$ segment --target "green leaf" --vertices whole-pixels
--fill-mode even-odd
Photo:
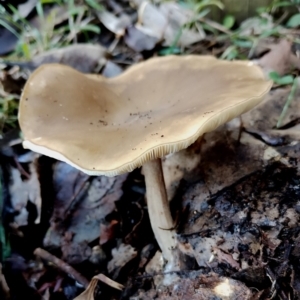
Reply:
[[[38,2],[36,5],[37,16],[38,15],[40,19],[40,22],[44,23],[44,18],[45,20],[44,16],[44,12],[43,5],[41,2]]]
[[[223,26],[227,28],[227,29],[231,29],[233,26],[235,22],[235,20],[234,16],[230,15],[226,15],[223,20]]]
[[[222,10],[224,9],[224,5],[221,1],[217,0],[202,0],[201,2],[196,4],[194,9],[197,11],[201,11],[202,10],[208,6],[216,6],[220,9]]]
[[[285,76],[281,77],[279,80],[278,79],[276,83],[281,85],[285,85],[292,84],[294,79],[294,77],[290,75]]]
[[[253,42],[252,41],[244,40],[234,40],[233,43],[237,46],[241,48],[251,48],[253,44]]]
[[[75,16],[79,14],[84,13],[85,10],[84,7],[70,7],[72,8],[68,9],[68,15],[71,16]]]
[[[86,31],[95,32],[93,33],[99,34],[100,32],[100,28],[98,26],[91,24],[87,24],[83,26],[80,26],[80,30],[82,31]]]
[[[235,59],[238,55],[238,51],[235,45],[231,45],[233,46],[229,46],[223,53],[220,58],[222,59],[231,60]]]
[[[268,12],[269,8],[267,7],[258,7],[256,10],[256,11],[259,15],[264,13]]]
[[[159,51],[159,55],[162,56],[164,56],[176,54],[181,54],[181,49],[177,47],[170,47],[163,49]]]
[[[285,117],[289,107],[293,100],[294,100],[295,96],[298,86],[299,82],[299,78],[298,77],[293,80],[293,84],[291,90],[289,94],[286,102],[281,113],[277,123],[276,126],[278,128],[280,128],[283,121]]]
[[[299,26],[300,24],[300,13],[293,15],[287,22],[286,26],[289,27],[294,28]]]
[[[210,13],[210,9],[206,8],[208,9],[203,9],[198,15],[197,13],[196,19],[198,20],[204,17],[208,14]]]
[[[279,85],[285,85],[292,84],[294,81],[294,77],[292,75],[288,75],[284,76],[281,77],[277,72],[274,71],[269,73],[269,78],[275,83]]]
[[[56,4],[60,5],[64,3],[63,2],[62,0],[41,0],[39,1],[43,4]]]
[[[273,10],[275,8],[283,7],[292,6],[293,4],[291,2],[287,1],[281,1],[283,2],[275,3],[272,5]]]
[[[96,10],[101,11],[103,10],[103,6],[98,3],[96,2],[98,1],[92,0],[86,0],[84,1],[88,4],[87,5]]]
[[[274,28],[269,30],[263,31],[263,32],[260,36],[260,38],[264,38],[272,36],[278,36],[279,34],[279,28],[277,27]]]
[[[1,25],[8,30],[13,34],[19,39],[21,38],[21,37],[17,31],[12,26],[6,22],[0,19],[0,25]]]
[[[181,52],[180,48],[177,47],[177,44],[182,34],[183,27],[180,27],[180,28],[177,33],[170,47],[163,49],[159,51],[159,55],[164,56],[175,54],[180,54]]]
[[[280,76],[277,72],[273,71],[269,73],[269,78],[274,81],[278,79],[279,77],[280,79]]]
[[[29,47],[28,43],[21,43],[20,46],[22,50],[24,57],[29,60],[31,59],[30,47]]]

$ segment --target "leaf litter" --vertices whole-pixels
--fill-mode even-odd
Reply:
[[[298,57],[291,51],[292,43],[287,40],[283,39],[277,44],[269,45],[269,50],[271,50],[256,62],[268,73],[272,71],[276,72],[280,75],[284,75],[290,72],[291,70],[300,68],[300,61]]]
[[[43,64],[50,63],[58,63],[67,65],[74,68],[81,72],[86,73],[94,73],[97,69],[99,70],[105,65],[106,59],[105,57],[106,53],[106,49],[100,45],[84,44],[77,44],[69,46],[63,48],[50,50],[34,57],[31,61],[23,62],[17,62],[5,60],[2,62],[10,66],[19,66],[26,69],[32,71],[34,70]]]

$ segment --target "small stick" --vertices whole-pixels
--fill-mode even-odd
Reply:
[[[19,162],[16,156],[14,155],[13,157],[14,161],[16,164],[18,171],[19,169],[20,174],[24,176],[25,177],[29,180],[31,177],[31,176],[28,172],[27,173]]]
[[[38,249],[35,249],[34,254],[45,260],[50,262],[54,264],[61,270],[69,275],[85,287],[86,289],[89,284],[89,281],[82,275],[73,268],[71,266],[60,259],[51,254],[45,250],[40,248],[36,248]]]

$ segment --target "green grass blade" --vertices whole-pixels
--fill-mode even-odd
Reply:
[[[276,129],[277,128],[281,127],[284,117],[285,117],[289,107],[295,97],[295,94],[297,90],[298,84],[298,77],[294,79],[292,87],[290,93],[289,92],[288,98],[284,106],[280,116],[276,125]]]

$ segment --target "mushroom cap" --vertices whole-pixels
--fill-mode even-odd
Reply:
[[[86,75],[64,65],[50,64],[39,67],[30,77],[26,84],[20,101],[19,120],[24,137],[23,147],[66,162],[88,174],[112,176],[131,171],[149,160],[186,148],[200,136],[215,129],[220,125],[249,110],[260,103],[273,84],[265,79],[262,70],[257,66],[245,61],[222,61],[210,56],[189,55],[181,57],[172,56],[153,58],[133,66],[118,77],[108,79],[98,75]]]

